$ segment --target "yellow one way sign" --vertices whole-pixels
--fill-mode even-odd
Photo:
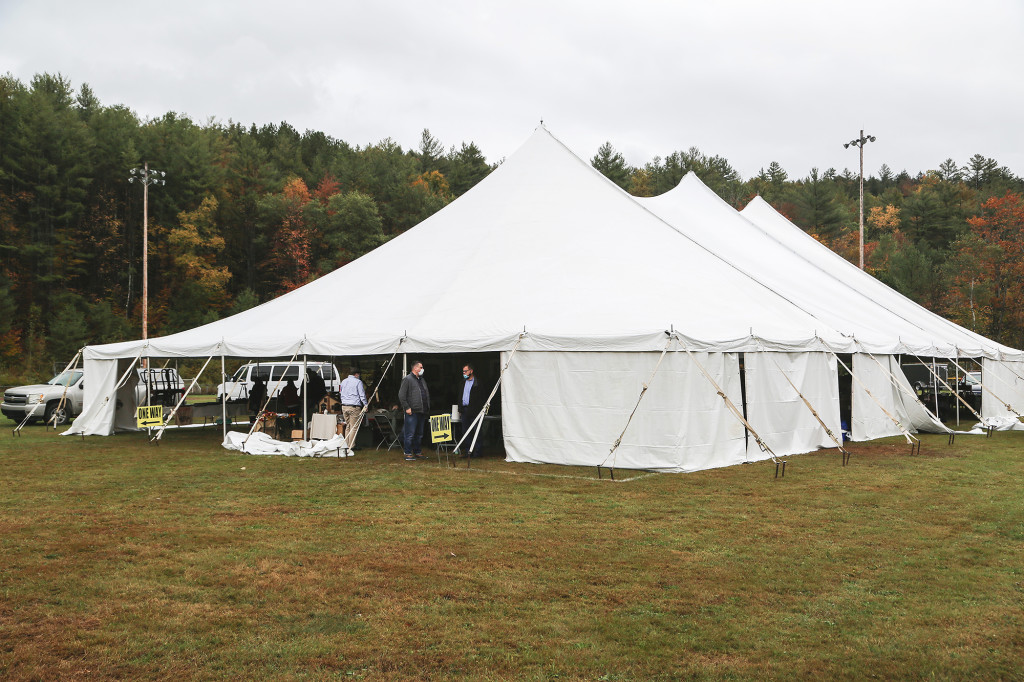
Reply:
[[[438,443],[450,441],[452,440],[451,414],[445,414],[430,417],[431,439],[431,443]]]
[[[158,427],[163,425],[163,405],[152,405],[150,406],[138,406],[136,415],[137,421],[137,426],[141,428]]]

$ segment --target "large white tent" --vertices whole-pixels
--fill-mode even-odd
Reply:
[[[782,274],[752,261],[737,241],[752,239],[753,225],[692,180],[681,185],[679,216],[669,210],[672,197],[658,211],[623,192],[541,127],[522,147],[476,187],[427,220],[345,267],[254,309],[176,335],[86,348],[87,406],[68,433],[108,434],[125,424],[124,411],[134,409],[126,392],[113,399],[118,379],[138,357],[274,357],[501,351],[508,364],[501,397],[505,449],[510,460],[689,471],[766,457],[720,395],[745,408],[752,425],[778,454],[831,446],[826,429],[802,406],[804,400],[818,401],[830,430],[837,431],[836,353],[919,353],[948,356],[972,339],[951,326],[911,324],[884,307],[872,307],[870,294],[837,299],[838,285],[823,286],[823,273],[806,269]],[[390,294],[354,298],[340,295],[384,279],[395,284]],[[744,230],[721,240],[683,228],[693,225],[707,231]],[[993,358],[1005,350],[978,342],[970,352]],[[842,305],[856,308],[843,316]]]

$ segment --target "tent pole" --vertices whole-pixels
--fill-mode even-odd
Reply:
[[[938,398],[937,383],[936,379],[937,375],[937,365],[934,357],[932,361],[933,368],[936,372],[933,372],[933,392],[935,409],[935,413],[937,418],[939,417],[938,412]]]
[[[403,353],[402,366],[402,375],[403,379],[408,373],[408,369],[407,364],[408,361],[406,353]]]
[[[960,383],[959,366],[955,370],[956,378],[956,382],[955,386],[957,393],[959,393],[960,387]],[[955,401],[956,411],[956,421],[958,428],[960,425],[960,416],[959,401]]]
[[[227,394],[225,358],[223,352],[221,354],[221,383],[224,387],[222,394],[222,442],[226,440],[227,424],[226,406]]]
[[[308,380],[307,355],[303,354],[303,373],[302,377],[303,387],[302,395],[303,411],[302,436],[303,441],[307,441],[307,423],[308,417],[307,413],[308,399],[308,389],[309,391]]]
[[[143,375],[145,377],[146,391],[146,404],[147,406],[151,405],[152,398],[151,391],[151,385],[152,373],[148,347],[147,345],[146,357],[143,362],[143,366],[144,370]],[[152,436],[152,428],[147,426],[147,436]]]

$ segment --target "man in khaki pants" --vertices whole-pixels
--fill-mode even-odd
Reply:
[[[364,386],[360,376],[360,369],[352,367],[347,378],[340,385],[340,401],[342,405],[342,413],[346,423],[346,441],[350,449],[354,449],[355,441],[359,426],[359,416],[363,408],[367,403]]]

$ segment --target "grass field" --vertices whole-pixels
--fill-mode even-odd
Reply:
[[[407,679],[516,679],[833,678],[1024,679],[1024,432],[961,438],[950,448],[943,436],[926,436],[920,457],[895,439],[854,446],[851,466],[843,468],[835,451],[790,458],[785,479],[774,480],[774,465],[754,464],[687,475],[655,475],[600,482],[592,470],[508,464],[496,458],[458,471],[370,451],[345,460],[260,458],[224,451],[214,430],[171,432],[154,448],[139,434],[74,440],[31,426],[20,439],[0,432],[0,671],[5,679]]]

